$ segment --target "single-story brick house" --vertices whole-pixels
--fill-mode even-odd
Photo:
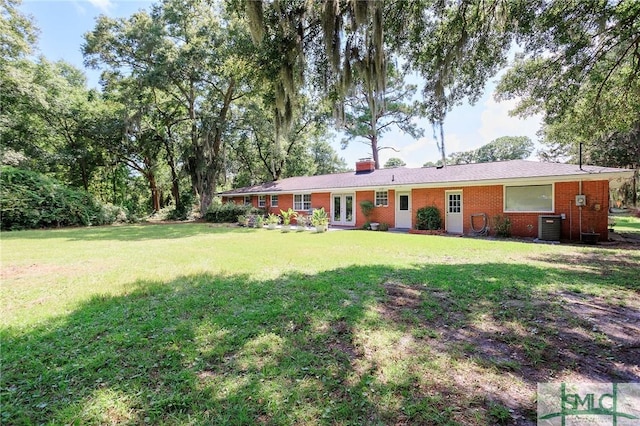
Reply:
[[[371,221],[384,222],[395,228],[415,228],[417,210],[422,207],[435,206],[440,210],[445,230],[454,234],[468,234],[478,228],[477,215],[485,214],[489,219],[499,215],[508,217],[512,224],[511,235],[522,237],[538,237],[539,215],[560,215],[562,239],[580,240],[581,232],[598,232],[601,240],[608,240],[609,191],[633,176],[633,171],[625,169],[530,161],[522,160],[449,166],[445,167],[375,169],[373,161],[367,159],[356,162],[356,171],[326,175],[294,177],[219,193],[223,200],[253,205],[274,213],[291,208],[301,213],[306,213],[315,208],[324,207],[329,214],[332,226],[361,227],[366,221],[358,204],[365,199],[375,203]]]

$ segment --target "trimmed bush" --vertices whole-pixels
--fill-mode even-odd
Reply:
[[[92,195],[84,191],[67,187],[55,180],[44,175],[34,172],[9,166],[2,166],[0,176],[1,222],[1,230],[15,230],[53,227],[102,225],[112,223],[120,213],[120,209],[110,208],[103,206],[94,199]]]
[[[433,206],[420,208],[417,212],[416,229],[421,230],[437,230],[442,228],[442,221],[438,207]]]
[[[205,215],[205,220],[209,222],[218,223],[236,223],[238,216],[262,215],[266,214],[264,210],[255,208],[249,205],[241,205],[230,202],[222,204],[212,204],[209,208]]]

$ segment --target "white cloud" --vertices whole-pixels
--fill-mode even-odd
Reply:
[[[95,8],[99,9],[102,13],[108,14],[115,6],[115,4],[110,0],[88,0],[90,4],[92,4]]]
[[[77,13],[81,16],[85,16],[87,12],[86,11],[86,10],[79,2],[75,1],[74,0],[73,5],[75,8]]]
[[[478,131],[481,141],[481,145],[486,144],[497,138],[504,136],[528,136],[534,143],[537,139],[536,133],[540,128],[542,116],[537,115],[523,119],[509,116],[508,112],[516,106],[518,100],[513,100],[497,102],[490,96],[484,104],[485,108],[481,114],[481,125]]]

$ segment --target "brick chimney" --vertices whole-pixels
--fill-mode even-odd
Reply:
[[[362,173],[371,172],[375,170],[375,162],[370,158],[361,158],[363,159],[359,159],[356,163],[356,173]]]

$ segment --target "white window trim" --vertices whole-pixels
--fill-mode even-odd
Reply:
[[[389,190],[377,190],[375,191],[374,192],[374,203],[375,207],[388,207],[389,205]],[[386,193],[386,204],[378,204],[378,198],[376,194],[384,192]]]
[[[258,206],[259,208],[263,208],[266,207],[266,195],[258,195]]]
[[[551,213],[555,212],[555,183],[546,183],[526,184],[522,184],[517,184],[503,185],[503,213],[511,213],[515,214],[520,213]],[[549,184],[551,187],[551,210],[529,210],[525,211],[517,210],[507,210],[507,196],[506,192],[508,187],[515,187],[538,186],[548,186]]]
[[[444,213],[447,214],[462,214],[463,204],[463,193],[462,189],[458,190],[449,190],[445,191],[445,204]],[[451,212],[449,211],[450,205],[450,200],[449,196],[453,194],[454,195],[459,195],[460,197],[460,207],[459,205],[460,211],[458,212]]]
[[[276,194],[272,195],[270,195],[270,206],[273,207],[278,207],[279,199],[278,195]],[[276,201],[274,204],[274,196]]]
[[[311,209],[311,193],[297,193],[293,195],[293,209],[296,211],[307,211]],[[305,199],[304,201],[305,196],[309,196],[308,207],[309,208],[305,208]],[[296,205],[296,197],[297,197],[300,196],[301,198],[301,205]],[[298,208],[298,207],[302,207],[303,208]]]

